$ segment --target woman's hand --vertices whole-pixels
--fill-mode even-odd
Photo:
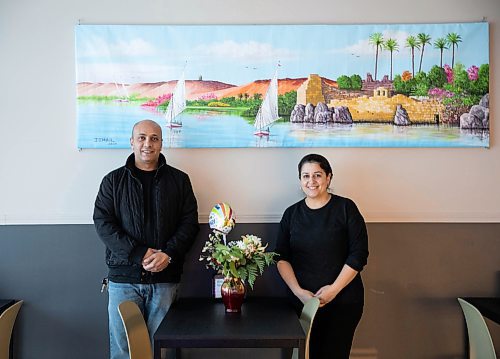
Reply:
[[[356,276],[359,273],[348,265],[346,263],[342,269],[339,275],[336,279],[331,285],[327,285],[320,288],[314,295],[316,297],[320,300],[320,307],[324,306],[335,298]]]
[[[315,295],[311,292],[302,288],[299,284],[297,280],[293,269],[290,263],[284,260],[278,260],[277,267],[278,271],[285,282],[296,297],[303,303],[304,303],[308,300]]]
[[[315,295],[311,292],[307,290],[300,288],[300,290],[295,293],[294,293],[300,301],[304,304],[310,299]]]
[[[320,307],[322,307],[330,302],[336,297],[338,293],[332,285],[327,285],[322,287],[313,295],[316,297],[320,300]]]

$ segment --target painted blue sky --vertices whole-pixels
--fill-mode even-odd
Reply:
[[[260,79],[268,79],[273,75],[276,64],[280,61],[279,78],[290,78],[307,77],[311,72],[334,80],[341,75],[359,74],[364,80],[368,71],[374,75],[375,57],[375,47],[369,43],[369,36],[374,33],[381,32],[384,39],[392,38],[397,41],[399,50],[393,53],[393,75],[400,74],[405,70],[411,71],[410,49],[405,46],[407,36],[425,33],[431,37],[431,43],[425,46],[422,70],[428,72],[433,65],[440,65],[440,52],[432,46],[436,40],[453,32],[459,34],[462,40],[455,50],[455,63],[460,62],[467,67],[489,63],[489,46],[488,23],[372,25],[212,25],[194,26],[180,25],[176,26],[156,25],[78,25],[75,30],[76,42],[77,82],[111,82],[138,83],[176,80],[185,66],[186,80],[194,79],[213,80],[236,85],[241,85]],[[377,79],[390,72],[390,52],[384,50],[379,56]],[[451,48],[444,51],[443,63],[451,64]],[[415,50],[415,71],[417,71],[420,59],[420,50]]]

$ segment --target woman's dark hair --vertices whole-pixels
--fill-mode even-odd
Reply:
[[[306,163],[317,163],[325,172],[327,176],[331,174],[333,174],[330,164],[326,158],[321,155],[317,154],[308,154],[302,158],[298,165],[298,167],[299,177],[300,179],[302,166]]]

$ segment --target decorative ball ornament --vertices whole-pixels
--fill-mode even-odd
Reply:
[[[209,224],[210,228],[219,232],[226,235],[234,228],[235,224],[235,220],[234,213],[232,209],[229,204],[222,202],[216,204],[212,209],[209,215]]]

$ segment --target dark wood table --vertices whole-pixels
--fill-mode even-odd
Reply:
[[[305,334],[300,324],[296,313],[284,298],[246,298],[241,313],[226,313],[222,302],[209,298],[180,298],[170,309],[154,335],[154,359],[160,359],[161,348],[280,348],[290,350],[295,347],[299,349],[299,358],[303,359],[305,355]]]
[[[498,324],[500,324],[500,297],[466,297],[462,298],[476,307],[481,313],[485,317],[493,321]]]

